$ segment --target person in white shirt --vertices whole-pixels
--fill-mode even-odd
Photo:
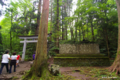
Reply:
[[[0,74],[2,73],[2,70],[5,65],[6,67],[7,72],[9,72],[8,63],[10,59],[9,51],[8,50],[4,52],[6,53],[4,54],[3,54],[1,63]]]
[[[11,56],[10,68],[9,73],[11,73],[12,69],[12,65],[14,65],[14,72],[16,72],[16,64],[17,56],[15,51]]]

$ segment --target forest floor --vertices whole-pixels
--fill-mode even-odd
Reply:
[[[109,73],[111,72],[107,71],[107,67],[60,67],[60,71],[62,75],[69,76],[75,77],[74,78],[74,80],[112,80],[110,79],[115,80],[120,80],[120,79],[118,75],[117,77],[114,73]],[[13,72],[10,74],[6,72],[6,68],[4,66],[4,68],[1,75],[0,76],[0,80],[11,80],[12,77],[12,80],[21,80],[21,78],[25,73],[25,71],[28,71],[30,69],[31,61],[25,61],[27,62],[22,62],[19,64],[20,66],[16,68],[16,72]],[[117,79],[118,77],[119,79]]]
[[[14,65],[13,67],[12,65],[12,73],[10,74],[6,72],[6,68],[5,65],[2,71],[2,74],[0,76],[0,80],[10,80],[12,78],[16,78],[13,80],[22,80],[20,79],[25,73],[25,72],[29,70],[30,68],[30,62],[32,61],[25,61],[27,62],[23,62],[19,63],[19,67],[16,67],[16,72],[13,72]]]

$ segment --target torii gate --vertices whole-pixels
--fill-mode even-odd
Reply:
[[[39,36],[19,36],[20,39],[24,39],[24,41],[20,41],[20,43],[24,43],[23,46],[22,59],[23,62],[25,58],[26,47],[27,43],[37,43],[38,39],[37,41],[38,37]],[[28,39],[32,39],[33,40],[28,40]]]
[[[37,38],[38,40],[38,35],[34,35],[36,36],[19,36],[20,39],[24,39],[24,41],[20,41],[20,43],[24,43],[23,46],[22,61],[24,61],[25,57],[26,47],[27,43],[37,43],[38,42]],[[49,33],[47,37],[50,37],[52,34],[53,33]],[[29,39],[31,40],[28,40]],[[48,40],[47,41],[48,43]]]

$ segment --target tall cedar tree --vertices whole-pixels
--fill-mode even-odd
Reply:
[[[36,50],[36,54],[34,62],[32,67],[29,73],[29,74],[26,75],[24,79],[25,80],[26,78],[31,76],[32,78],[31,79],[33,80],[37,78],[35,77],[42,77],[40,78],[44,77],[48,78],[45,76],[49,76],[49,74],[47,62],[47,38],[48,24],[49,9],[49,0],[43,0],[43,7],[41,19],[39,29],[38,40]]]
[[[57,0],[57,13],[56,26],[56,47],[59,47],[59,0]]]
[[[113,72],[116,70],[116,74],[120,74],[120,0],[116,0],[117,7],[118,15],[118,46],[116,58],[112,65],[110,66],[109,70]]]

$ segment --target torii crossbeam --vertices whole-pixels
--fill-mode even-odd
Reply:
[[[20,41],[20,43],[24,43],[23,46],[22,57],[22,61],[24,61],[25,57],[26,47],[27,43],[37,43],[38,39],[37,41],[38,37],[39,36],[19,36],[20,39],[24,39],[24,41]],[[29,41],[29,39],[30,39],[30,40]]]
[[[19,36],[20,39],[24,39],[24,41],[20,41],[20,43],[24,43],[23,46],[22,59],[23,62],[25,58],[26,47],[27,43],[37,43],[38,42],[37,38],[38,40],[38,35],[34,35],[36,36]],[[47,37],[50,37],[52,34],[53,33],[49,33]],[[48,43],[48,40],[47,41]]]

